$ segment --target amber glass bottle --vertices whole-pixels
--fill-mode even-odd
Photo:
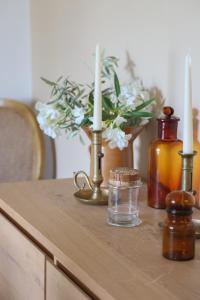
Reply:
[[[199,112],[197,109],[193,109],[193,121],[194,139],[194,150],[198,152],[197,153],[194,157],[193,166],[193,190],[197,191],[196,192],[195,199],[195,206],[200,209],[200,147],[199,132],[200,125],[199,116]]]
[[[193,167],[193,189],[196,193],[195,198],[195,207],[199,209],[200,209],[200,145],[198,141],[196,139],[194,142],[194,150],[197,151],[197,155],[194,156]]]
[[[181,185],[181,158],[178,153],[182,148],[182,141],[177,139],[177,129],[179,118],[173,116],[174,110],[170,107],[164,107],[163,110],[164,116],[158,119],[158,139],[152,142],[149,149],[148,174],[148,205],[154,208],[166,208],[165,201],[166,195],[170,192],[174,190],[180,189]]]
[[[190,193],[183,191],[175,191],[168,194],[166,198],[166,202],[168,217],[164,225],[163,232],[163,256],[169,259],[182,261],[185,260],[189,260],[194,258],[195,248],[195,229],[192,220],[192,208],[194,204],[194,197]]]

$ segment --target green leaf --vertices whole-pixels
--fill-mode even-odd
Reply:
[[[107,109],[106,112],[104,109],[102,112],[102,120],[105,121],[114,119],[115,117],[110,115],[108,111],[107,113]]]
[[[83,121],[81,123],[81,127],[85,126],[89,126],[91,123],[91,122],[88,117],[84,117]]]
[[[107,97],[113,94],[113,90],[109,87],[105,89],[102,91],[102,94]]]
[[[57,82],[59,82],[63,77],[64,76],[60,76],[56,81]]]
[[[109,98],[103,95],[102,98],[102,102],[103,106],[105,109],[106,110],[112,110],[113,108],[113,104]]]
[[[153,98],[151,99],[150,99],[146,101],[140,105],[136,107],[136,111],[140,110],[146,107],[152,103],[152,102],[156,100]]]
[[[46,79],[47,78],[40,77],[41,81],[42,80],[47,84],[51,86],[54,86],[58,84],[54,82]]]
[[[88,97],[89,103],[91,103],[93,106],[94,102],[93,89],[89,94],[89,99]]]
[[[114,83],[116,95],[118,97],[120,94],[121,93],[119,80],[117,75],[115,71],[114,74]]]
[[[130,112],[127,112],[122,115],[122,116],[126,118],[137,117],[144,117],[151,118],[153,115],[154,114],[150,112],[138,111],[134,111]]]
[[[83,90],[82,90],[74,97],[73,101],[75,102],[83,95],[85,91]]]

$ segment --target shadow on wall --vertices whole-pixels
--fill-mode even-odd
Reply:
[[[144,180],[146,180],[147,176],[148,156],[148,151],[150,143],[157,137],[157,120],[156,120],[160,115],[162,111],[162,109],[164,105],[165,99],[164,101],[162,93],[157,87],[153,87],[150,91],[150,96],[155,99],[155,103],[153,106],[154,119],[151,120],[144,129],[140,136],[139,135],[139,140],[137,149],[138,153],[138,162],[137,164],[141,174]]]
[[[199,110],[197,108],[193,108],[193,128],[194,140],[194,144],[197,143],[200,145],[198,139],[198,135],[199,121],[199,117],[198,119],[199,114]]]
[[[151,120],[144,129],[137,139],[136,145],[134,145],[134,151],[136,152],[137,156],[137,168],[139,169],[142,176],[145,180],[147,177],[148,153],[149,144],[157,137],[157,123],[156,119],[160,114],[164,105],[165,100],[164,99],[162,93],[160,89],[156,87],[152,87],[150,91],[150,98],[154,98],[155,102],[153,106],[154,119]],[[134,71],[136,65],[134,61],[131,57],[128,51],[126,51],[126,64],[125,68],[129,74],[131,80],[139,80],[140,78],[136,76],[135,71],[135,69]]]

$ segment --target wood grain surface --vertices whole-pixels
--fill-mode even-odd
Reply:
[[[92,300],[83,291],[68,278],[57,268],[54,266],[48,261],[47,260],[46,271],[46,300],[76,300]]]
[[[156,210],[146,206],[146,188],[143,188],[140,197],[140,215],[143,222],[140,226],[133,228],[116,228],[106,224],[107,207],[88,206],[78,202],[73,196],[74,189],[72,180],[62,180],[38,181],[0,185],[0,208],[28,232],[36,240],[54,255],[54,260],[61,264],[82,283],[100,299],[139,300],[173,300],[177,299],[186,300],[200,300],[199,280],[200,268],[200,241],[196,240],[196,256],[194,260],[186,262],[178,262],[170,261],[162,257],[162,233],[157,223],[166,217],[165,211]],[[200,218],[200,214],[198,210],[195,215]]]
[[[0,299],[3,300],[43,300],[45,293],[44,285],[45,279],[45,257],[43,253],[33,245],[31,241],[26,238],[23,234],[6,219],[0,213]]]

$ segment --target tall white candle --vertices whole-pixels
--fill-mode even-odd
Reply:
[[[99,44],[98,46],[97,44],[96,49],[95,74],[95,78],[94,97],[94,103],[93,122],[93,130],[101,130],[102,128],[102,103],[101,84],[101,52]]]
[[[188,54],[185,59],[185,82],[184,101],[184,105],[183,134],[183,153],[193,153],[193,124],[192,105],[192,87],[191,60],[191,56]]]

